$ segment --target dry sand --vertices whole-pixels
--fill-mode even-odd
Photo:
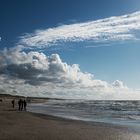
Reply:
[[[111,125],[99,123],[88,123],[80,121],[76,121],[58,118],[47,115],[44,115],[26,112],[20,112],[15,109],[12,109],[10,100],[8,101],[0,102],[0,140],[140,140],[140,135],[132,131],[131,131],[125,127]]]

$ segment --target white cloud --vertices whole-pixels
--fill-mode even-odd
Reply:
[[[90,40],[90,41],[99,42],[118,40],[136,40],[140,38],[136,35],[136,31],[140,30],[140,11],[137,12],[121,16],[111,17],[94,21],[90,21],[82,23],[78,23],[67,25],[63,25],[53,28],[51,28],[43,30],[37,30],[33,33],[29,33],[21,37],[21,38],[18,44],[22,44],[29,47],[38,47],[40,48],[45,47],[47,48],[55,44],[62,42],[68,42],[68,41],[72,42]]]
[[[125,86],[123,82],[119,80],[117,80],[113,82],[112,85],[112,86],[116,88],[121,88],[119,89],[123,88],[127,88],[127,86]]]
[[[70,65],[62,61],[58,54],[52,54],[51,56],[47,56],[43,53],[36,52],[32,51],[27,53],[19,48],[12,48],[8,50],[1,51],[0,60],[0,93],[8,93],[29,96],[40,96],[60,98],[65,98],[96,99],[140,99],[139,91],[134,91],[128,88],[124,85],[122,81],[117,80],[110,84],[108,82],[96,79],[95,80],[93,75],[89,73],[83,73],[80,68],[77,64]]]
[[[66,63],[62,62],[58,54],[52,54],[51,56],[47,57],[44,53],[34,52],[33,51],[26,53],[18,48],[10,48],[12,49],[2,51],[0,57],[0,70],[1,74],[5,74],[26,80],[27,83],[34,84],[40,84],[43,82],[58,83],[59,87],[61,84],[70,85],[77,85],[86,87],[91,86],[106,86],[105,82],[97,80],[92,81],[93,75],[89,73],[84,73],[82,72],[77,64],[69,65]]]

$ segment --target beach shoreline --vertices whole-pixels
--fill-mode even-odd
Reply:
[[[3,140],[34,140],[86,140],[129,140],[138,140],[140,139],[140,135],[139,134],[124,126],[122,126],[111,124],[102,123],[94,122],[87,122],[79,120],[63,119],[65,118],[56,117],[49,115],[47,115],[25,111],[17,111],[17,109],[12,109],[10,101],[5,103],[0,103],[0,139]]]

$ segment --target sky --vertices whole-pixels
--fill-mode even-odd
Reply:
[[[140,99],[140,62],[139,64],[140,56],[140,1],[138,0],[84,0],[41,0],[0,0],[0,93],[6,93],[29,96],[52,97],[58,98],[91,99]]]

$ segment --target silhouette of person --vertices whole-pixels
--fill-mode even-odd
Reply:
[[[21,98],[21,112],[23,110],[24,102]]]
[[[24,107],[24,111],[26,111],[26,109],[27,103],[25,99],[23,102]]]
[[[21,111],[21,106],[22,102],[21,98],[18,102],[18,108],[19,106],[18,110]]]
[[[15,100],[13,99],[11,102],[12,104],[13,109],[15,106]]]

